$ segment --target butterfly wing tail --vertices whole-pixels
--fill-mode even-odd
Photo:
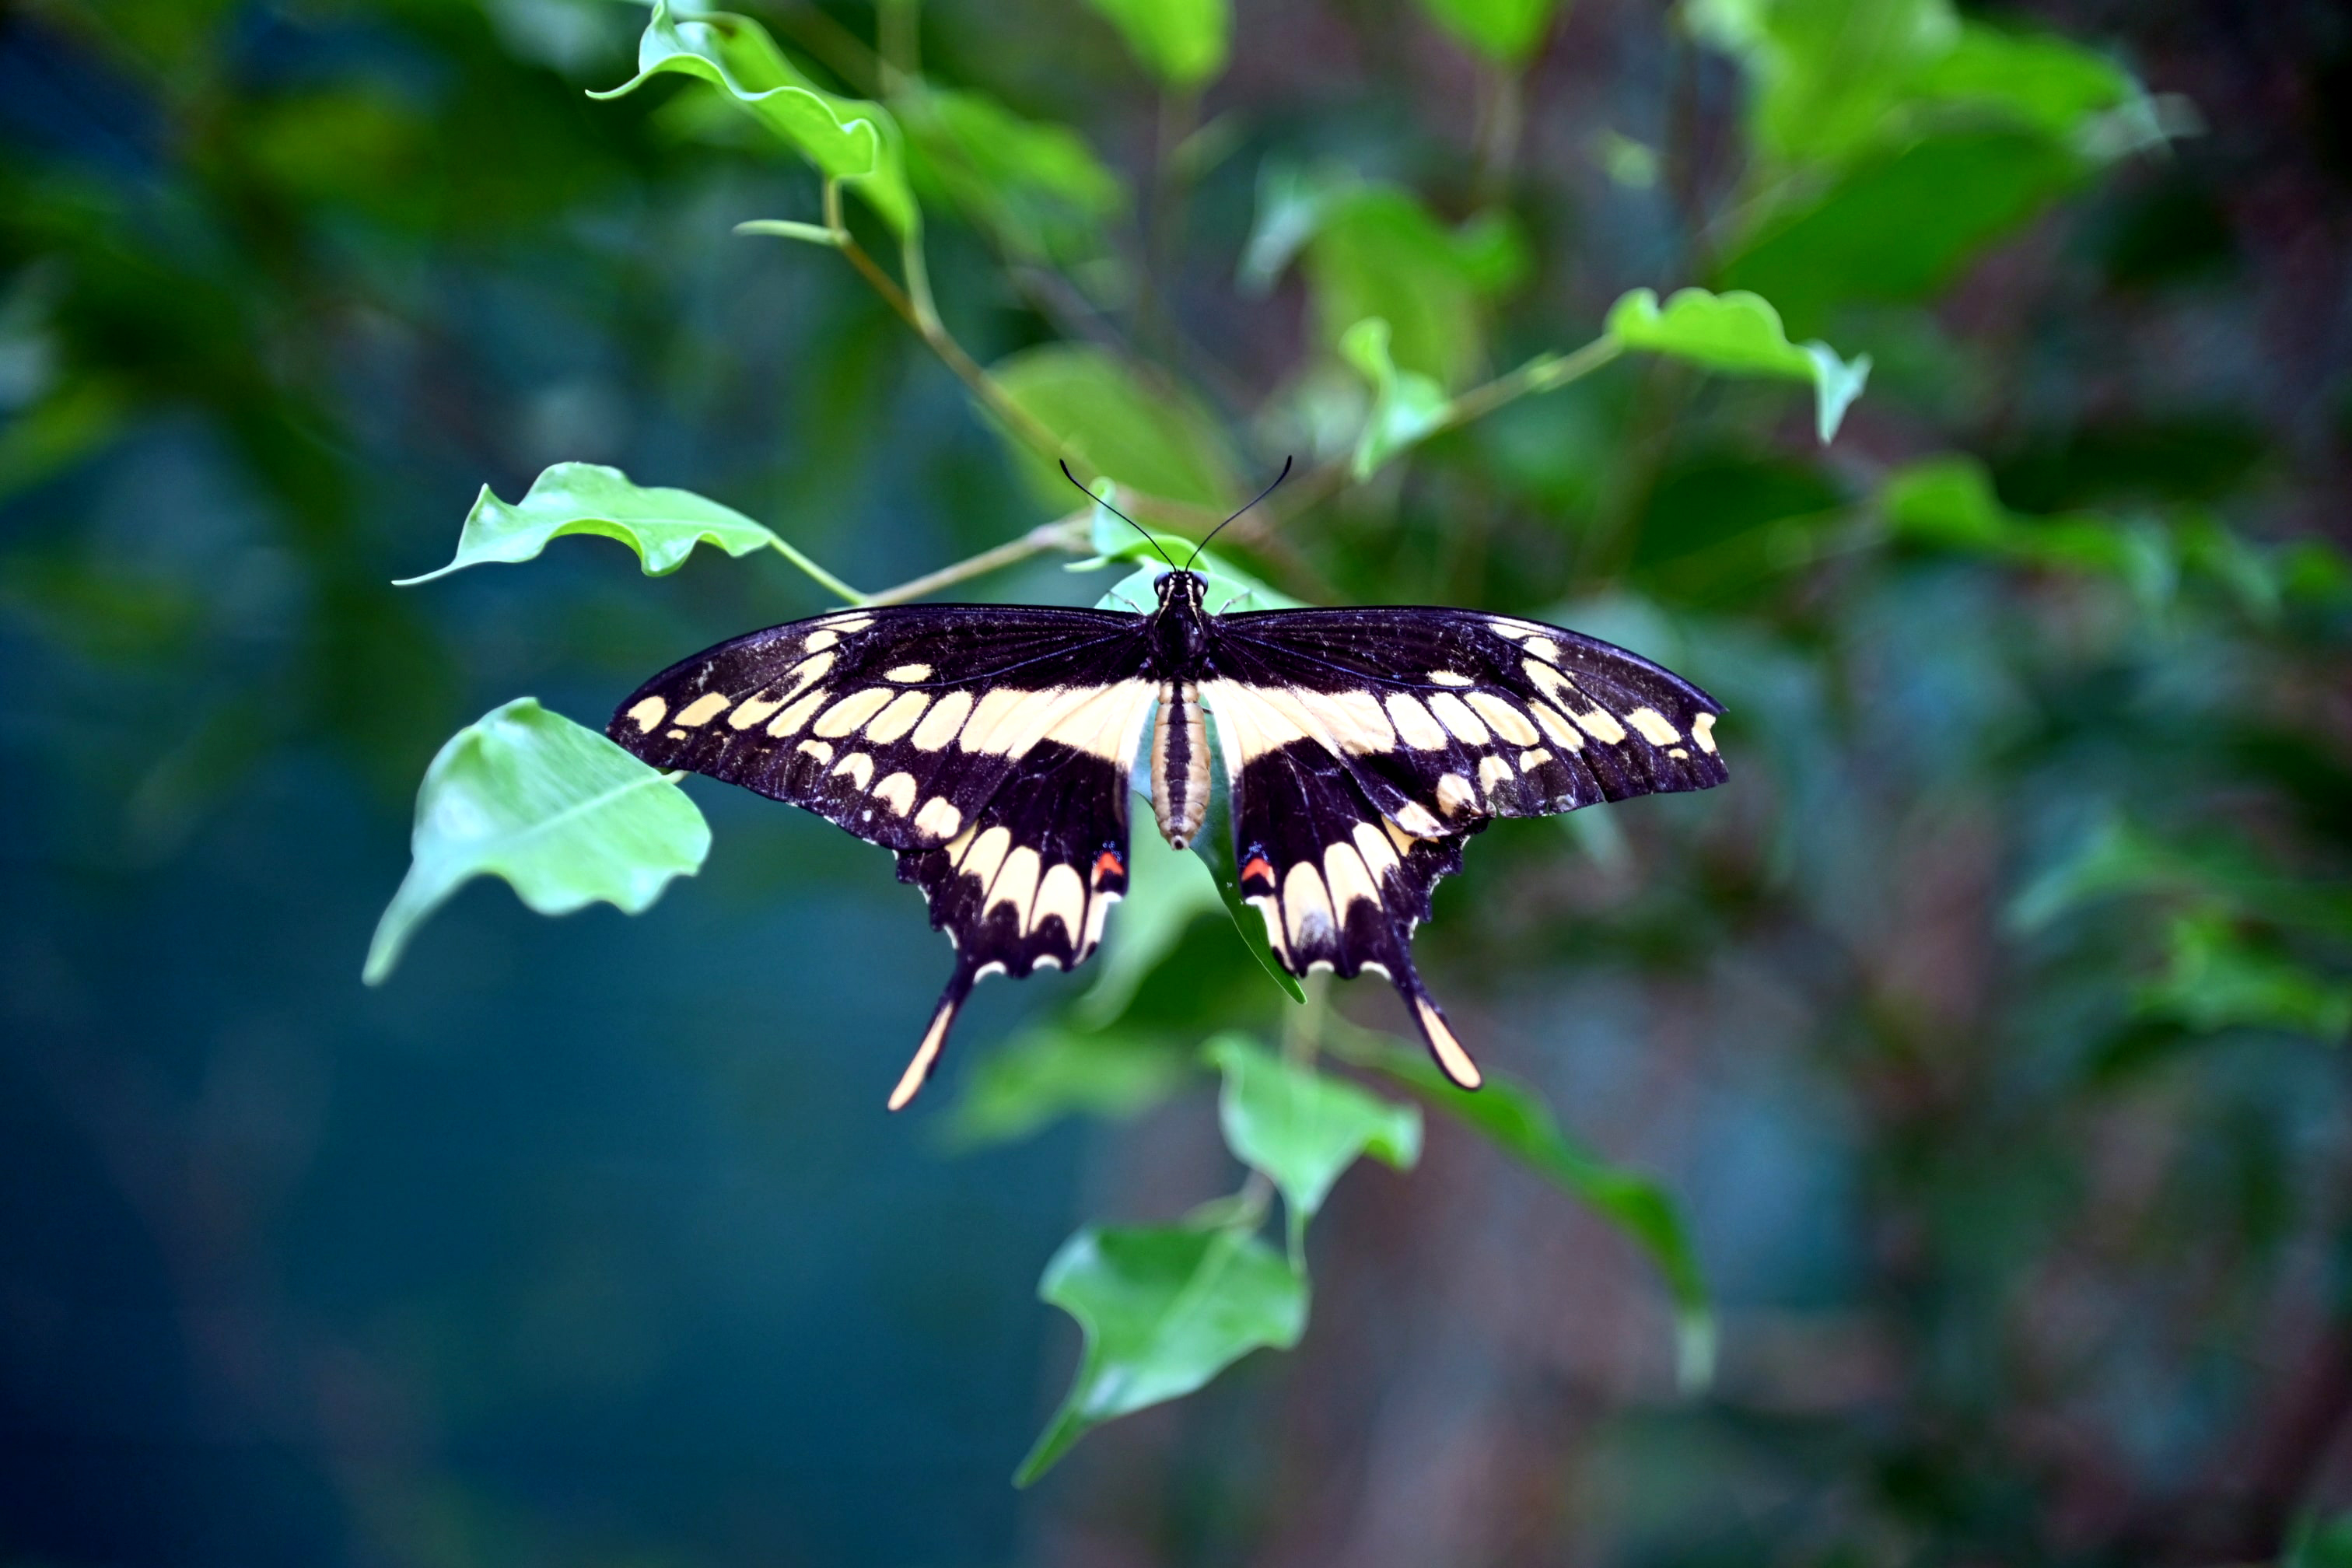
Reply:
[[[1395,973],[1394,982],[1434,1060],[1449,1080],[1463,1090],[1475,1090],[1482,1085],[1484,1076],[1451,1028],[1441,1009],[1422,985],[1407,961]]]
[[[887,1100],[887,1109],[893,1113],[905,1108],[915,1097],[934,1068],[957,1014],[974,984],[973,969],[960,961],[942,993],[929,1024],[915,1053]]]

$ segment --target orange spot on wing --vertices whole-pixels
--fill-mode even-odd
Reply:
[[[1116,851],[1106,849],[1099,855],[1094,869],[1094,878],[1097,884],[1109,878],[1124,875],[1124,868],[1120,858]]]
[[[1261,856],[1253,856],[1242,868],[1241,878],[1244,881],[1261,878],[1271,883],[1274,879],[1270,864]]]

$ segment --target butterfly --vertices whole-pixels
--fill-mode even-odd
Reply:
[[[1240,895],[1263,914],[1270,947],[1290,973],[1378,974],[1395,985],[1445,1076],[1472,1089],[1481,1076],[1414,971],[1409,944],[1439,879],[1461,869],[1464,842],[1495,817],[1546,815],[1647,794],[1712,788],[1727,777],[1712,731],[1721,706],[1662,666],[1601,640],[1532,620],[1437,606],[1209,612],[1204,576],[1170,562],[1149,612],[982,604],[855,608],[750,632],[694,655],[649,679],[617,708],[607,734],[655,767],[698,772],[800,806],[897,854],[898,879],[918,885],[954,949],[954,966],[919,1047],[887,1100],[893,1111],[909,1102],[937,1063],[956,1013],[979,979],[1081,964],[1101,942],[1109,909],[1127,891],[1130,772],[1149,725],[1150,800],[1160,833],[1181,850],[1200,834],[1216,765],[1223,769]]]

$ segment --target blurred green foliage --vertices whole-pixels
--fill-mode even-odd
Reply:
[[[2342,703],[2352,596],[2336,497],[2352,464],[2340,280],[2344,43],[2293,7],[2268,45],[2177,16],[2124,19],[1965,13],[1937,0],[1690,0],[1667,17],[1514,0],[1234,17],[1224,5],[799,5],[734,17],[539,0],[247,6],[34,4],[0,20],[0,609],[26,666],[10,760],[38,785],[39,868],[73,893],[232,862],[225,824],[289,767],[327,767],[384,844],[420,768],[415,862],[371,971],[466,876],[504,876],[537,908],[645,904],[709,842],[694,802],[565,721],[712,637],[945,570],[977,593],[1133,600],[1150,546],[1069,495],[1058,455],[1166,539],[1196,537],[1294,451],[1304,472],[1219,542],[1218,583],[1257,602],[1448,602],[1551,617],[1657,656],[1725,698],[1728,789],[1488,834],[1424,936],[1438,987],[1507,1072],[1465,1098],[1394,1038],[1377,999],[1270,985],[1213,854],[1145,867],[1104,960],[968,1062],[942,1126],[968,1152],[1100,1117],[1120,1224],[1086,1223],[1047,1267],[1042,1292],[1083,1329],[1076,1380],[1022,1470],[1033,1480],[1097,1425],[1219,1382],[1181,1415],[1121,1425],[1081,1449],[1053,1517],[1161,1561],[1234,1561],[1282,1538],[1339,1561],[2335,1562],[2352,1401],[2344,1040],[2352,1027],[2352,752]],[[450,567],[528,558],[573,532],[620,540],[691,597],[655,602],[565,545],[508,586],[387,587],[435,563],[478,486]],[[1607,1222],[1662,1280],[1678,1332],[1612,1331],[1609,1306],[1659,1288],[1452,1137],[1458,1126]],[[856,875],[832,848],[725,820],[761,905],[815,905]],[[446,1521],[436,1552],[352,1481],[341,1492],[369,1561],[505,1561],[512,1531]],[[28,1081],[101,1085],[157,1037],[87,1075],[36,1000],[15,999]],[[1203,1206],[1201,1126],[1217,1076],[1238,1192]],[[430,988],[464,953],[425,932],[392,989]],[[582,804],[645,820],[572,841],[532,826]],[[2265,120],[2275,79],[2299,71],[2310,145]],[[537,996],[521,965],[462,985]],[[1388,1376],[1401,1343],[1460,1358]],[[1340,1175],[1366,1150],[1412,1176]],[[759,575],[764,544],[814,578]]]

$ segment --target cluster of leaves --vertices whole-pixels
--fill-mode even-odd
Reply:
[[[2117,157],[2161,140],[2167,115],[2121,69],[2063,41],[2000,32],[1927,0],[1889,5],[1868,31],[1820,6],[1724,0],[1688,8],[1692,32],[1748,67],[1753,159],[1706,288],[1624,293],[1591,342],[1486,376],[1496,310],[1527,276],[1527,240],[1500,205],[1449,226],[1412,192],[1340,168],[1268,162],[1237,280],[1246,294],[1303,271],[1318,355],[1260,416],[1315,463],[1295,502],[1310,505],[1402,462],[1431,439],[1635,353],[1732,376],[1797,380],[1813,389],[1815,437],[1829,443],[1866,382],[1872,362],[1789,333],[1821,329],[1834,303],[1924,299],[1988,244]],[[1684,1380],[1704,1382],[1713,1355],[1710,1310],[1680,1218],[1658,1188],[1577,1148],[1529,1090],[1506,1080],[1462,1097],[1398,1041],[1347,1025],[1275,963],[1211,832],[1199,857],[1137,851],[1137,884],[1095,987],[981,1063],[955,1121],[967,1143],[1024,1134],[1066,1113],[1127,1115],[1183,1089],[1203,1065],[1222,1075],[1222,1126],[1249,1184],[1172,1226],[1082,1229],[1052,1261],[1041,1290],[1083,1327],[1087,1343],[1074,1388],[1020,1474],[1033,1479],[1094,1424],[1192,1391],[1251,1349],[1295,1344],[1307,1322],[1306,1226],[1341,1172],[1364,1154],[1409,1168],[1420,1146],[1419,1114],[1316,1065],[1328,1052],[1458,1117],[1619,1225],[1656,1258],[1678,1302]],[[659,0],[639,42],[639,73],[608,98],[671,74],[698,81],[697,134],[732,133],[701,111],[739,112],[819,171],[824,213],[742,226],[843,253],[965,383],[1040,505],[1055,508],[1066,459],[1154,525],[1196,533],[1238,498],[1244,464],[1223,424],[1170,374],[1087,342],[1052,342],[980,367],[941,322],[923,261],[926,209],[946,208],[991,239],[1006,264],[1097,272],[1113,251],[1108,226],[1129,207],[1125,185],[1070,129],[1026,120],[986,95],[886,67],[878,100],[830,92],[749,18],[680,15]],[[415,924],[468,875],[497,874],[547,913],[601,899],[635,911],[702,859],[709,830],[670,780],[524,698],[460,732],[434,762],[419,800],[413,872],[383,920],[367,973],[381,980]],[[2352,987],[2323,977],[2352,926],[2339,900],[2252,898],[2252,884],[2116,829],[2019,900],[2017,927],[2032,931],[2095,894],[2173,895],[2164,967],[2133,1001],[2141,1019],[2195,1031],[2267,1026],[2340,1037],[2352,1019]],[[2342,562],[2318,546],[2265,553],[2213,521],[2023,516],[2003,508],[1980,464],[1955,455],[1917,461],[1887,477],[1858,524],[1867,543],[1955,553],[2008,567],[2113,577],[2151,606],[2201,574],[2261,617],[2344,601]],[[763,525],[687,491],[637,487],[612,468],[560,464],[511,506],[484,489],[446,568],[530,559],[557,536],[592,532],[630,544],[649,574],[675,570],[696,545],[780,552],[848,604],[887,604],[1050,548],[1088,556],[1076,569],[1152,561],[1154,546],[1100,512],[1078,512],[898,590],[860,595]],[[1223,911],[1270,976],[1304,1006],[1275,1050],[1230,1029],[1192,1047],[1131,1018],[1132,1002],[1199,917]],[[1139,63],[1172,93],[1191,93],[1222,70],[1229,24],[1223,6],[1099,4]],[[1544,35],[1549,5],[1431,0],[1432,16],[1507,78]],[[898,251],[897,279],[868,255],[839,197],[856,194]],[[1296,603],[1228,559],[1205,563],[1234,598]],[[1150,602],[1147,564],[1100,601],[1132,608]],[[1277,1250],[1259,1236],[1278,1191],[1289,1244]],[[1804,524],[1800,560],[1824,549],[1821,516]]]
[[[1426,938],[1461,994],[1629,974],[1684,1000],[1739,1057],[1853,1096],[1865,1219],[1884,1255],[1838,1284],[1839,1325],[1902,1347],[1904,1375],[1856,1403],[1755,1397],[1730,1316],[1720,1451],[1762,1470],[1874,1444],[1828,1483],[1869,1556],[1903,1533],[2013,1555],[2022,1507],[2066,1461],[2003,1452],[2022,1426],[2116,1432],[2102,1460],[2163,1492],[2189,1461],[2114,1412],[2161,1407],[2175,1361],[2046,1305],[2047,1279],[2163,1281],[2116,1315],[2183,1344],[2267,1332],[2258,1296],[2335,1214],[2326,1139],[2289,1137],[2277,1100],[2328,1116],[2352,1000],[2340,736],[2327,730],[2352,600],[2342,552],[2278,525],[2284,438],[2203,415],[2104,439],[2072,364],[2108,353],[2079,292],[2004,363],[2005,328],[1938,303],[2000,243],[2151,179],[2193,117],[2096,51],[1929,0],[1688,0],[1661,29],[1696,108],[1593,133],[1589,170],[1517,167],[1513,127],[1559,16],[1549,0],[1430,0],[1394,19],[1462,52],[1481,97],[1475,150],[1427,134],[1406,153],[1246,109],[1191,128],[1236,46],[1220,0],[1052,8],[1084,66],[1042,89],[957,42],[952,7],[924,17],[935,72],[916,67],[912,5],[885,0],[879,56],[804,5],[747,19],[656,8],[627,68],[535,37],[525,70],[469,37],[565,5],[384,4],[370,11],[456,62],[430,99],[308,77],[244,92],[235,50],[156,9],[142,26],[204,200],[145,205],[0,160],[8,279],[0,311],[0,496],[22,494],[193,406],[265,499],[304,591],[261,614],[215,556],[170,576],[48,526],[11,554],[0,606],[62,647],[137,672],[137,731],[60,793],[99,801],[124,777],[140,853],[155,855],[255,762],[320,735],[402,788],[457,716],[459,669],[375,563],[414,545],[366,534],[390,494],[324,411],[346,406],[325,313],[354,298],[388,321],[406,263],[322,273],[353,232],[403,259],[435,243],[583,245],[582,192],[721,170],[813,200],[748,226],[793,278],[856,277],[968,390],[1037,525],[910,584],[863,595],[809,559],[847,549],[802,495],[736,510],[588,464],[559,463],[512,505],[484,490],[449,566],[527,560],[570,532],[619,539],[661,574],[708,542],[731,557],[774,552],[844,603],[883,603],[1052,554],[1119,572],[1104,602],[1142,602],[1147,547],[1106,517],[1069,512],[1063,457],[1165,535],[1197,537],[1291,450],[1306,469],[1212,566],[1235,596],[1481,603],[1579,624],[1665,657],[1726,698],[1736,784],[1696,814],[1591,813],[1496,844]],[[1278,991],[1211,834],[1196,858],[1143,835],[1133,897],[1086,990],[966,1068],[947,1129],[961,1146],[1020,1138],[1071,1114],[1117,1120],[1215,1084],[1242,1189],[1172,1224],[1081,1230],[1044,1284],[1087,1334],[1079,1378],[1024,1473],[1034,1474],[1093,1424],[1198,1386],[1250,1348],[1294,1343],[1307,1323],[1307,1222],[1353,1161],[1411,1163],[1427,1107],[1467,1125],[1636,1241],[1675,1299],[1686,1381],[1711,1360],[1713,1322],[1685,1228],[1659,1185],[1588,1153],[1526,1085],[1454,1094],[1401,1042],[1351,1024],[1319,993]],[[642,907],[708,852],[695,802],[583,726],[526,699],[499,706],[436,754],[418,805],[414,862],[368,959],[380,980],[434,906],[470,876],[503,877],[533,908]],[[2147,1187],[2194,1244],[2098,1208],[2097,1118],[2114,1113],[2185,1128]],[[1187,345],[1237,320],[1254,332],[1297,298],[1305,350],[1262,392]],[[1115,50],[1158,89],[1164,147],[1135,174],[1092,83],[1131,100]],[[1985,961],[1933,920],[1939,853],[1990,889]],[[1187,185],[1244,145],[1255,160],[1220,189],[1231,225],[1174,221]],[[2180,1406],[2223,1448],[2235,1396],[2192,1366]],[[499,453],[450,430],[471,480],[511,457],[509,492],[563,447]],[[2294,1563],[2336,1562],[2346,1531],[2313,1521],[2288,1545]],[[1805,1043],[1776,1046],[1751,987],[1766,973]],[[1705,157],[1714,85],[1736,79],[1728,151]],[[2123,275],[2099,235],[2067,229],[2071,268]],[[247,668],[178,657],[215,623]],[[2217,1266],[2231,1275],[2186,1309],[2170,1286]],[[1672,237],[1627,259],[1616,230]],[[583,109],[574,85],[629,94]]]

